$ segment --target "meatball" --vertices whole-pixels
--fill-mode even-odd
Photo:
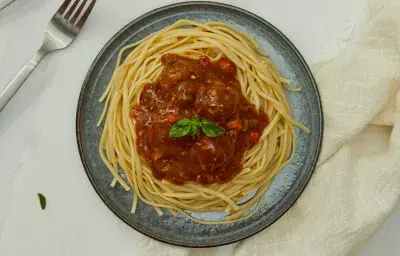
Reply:
[[[159,95],[160,90],[159,86],[160,85],[156,83],[154,84],[146,84],[143,89],[140,100],[141,105],[145,106],[148,110],[153,111],[153,110],[158,108],[158,103],[160,102],[161,98]]]
[[[234,88],[228,87],[222,85],[220,86],[210,86],[198,92],[194,106],[194,109],[197,114],[211,120],[224,120],[236,113],[237,109],[240,99],[240,95],[238,91]]]
[[[177,93],[175,98],[174,99],[175,103],[180,107],[186,107],[193,103],[195,99],[196,95],[197,86],[196,86],[190,81],[185,81],[180,83],[179,83],[177,87]]]
[[[190,172],[187,172],[185,167],[183,163],[178,160],[172,159],[161,158],[161,159],[155,161],[153,165],[153,173],[157,178],[161,179],[168,178],[172,178],[174,182],[179,184],[183,184],[190,179]]]
[[[189,60],[181,59],[174,55],[167,54],[163,56],[161,60],[165,67],[163,71],[159,81],[162,87],[167,88],[174,86],[183,81],[189,80],[193,72],[190,67]]]
[[[234,152],[237,138],[237,133],[233,132],[229,132],[221,136],[213,138],[208,137],[204,137],[200,139],[191,147],[190,154],[192,158],[198,162],[204,167],[208,169],[213,169],[222,165],[228,161],[232,156]]]

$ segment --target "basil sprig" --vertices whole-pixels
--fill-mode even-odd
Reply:
[[[200,129],[207,137],[217,137],[224,133],[224,129],[216,124],[205,119],[201,120],[195,116],[190,119],[185,118],[180,120],[174,124],[171,128],[169,132],[169,137],[182,137],[186,135],[196,136],[200,134]]]

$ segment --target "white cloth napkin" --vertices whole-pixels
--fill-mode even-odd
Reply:
[[[322,152],[319,161],[319,165],[305,191],[293,207],[273,225],[261,233],[236,244],[233,250],[233,255],[346,255],[358,244],[373,234],[392,210],[400,194],[400,46],[400,0],[369,0],[369,17],[366,23],[350,41],[346,50],[336,58],[313,67],[323,102],[325,129]],[[216,249],[188,249],[165,245],[145,237],[140,244],[151,255],[216,255]]]

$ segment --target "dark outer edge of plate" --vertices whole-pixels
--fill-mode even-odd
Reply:
[[[103,47],[96,57],[88,71],[83,84],[78,101],[76,117],[76,133],[79,152],[82,163],[89,180],[96,192],[104,203],[118,218],[137,231],[151,238],[167,244],[192,248],[203,248],[221,246],[231,244],[248,238],[262,231],[273,224],[285,214],[293,205],[298,199],[303,192],[309,181],[315,169],[322,146],[323,128],[323,114],[321,100],[318,88],[313,75],[309,67],[300,52],[288,38],[278,29],[273,25],[259,16],[241,8],[231,5],[221,3],[204,1],[194,1],[192,2],[185,2],[168,5],[161,7],[155,9],[142,15],[130,22],[118,31]],[[171,241],[161,239],[148,232],[141,230],[133,225],[116,209],[112,205],[104,196],[95,183],[88,170],[89,170],[86,159],[84,155],[83,150],[80,126],[81,124],[80,119],[83,100],[86,89],[87,83],[92,72],[98,61],[104,52],[117,37],[130,27],[139,21],[154,14],[178,7],[187,6],[197,6],[199,5],[223,8],[232,10],[241,13],[254,19],[264,25],[269,27],[283,39],[293,50],[305,68],[311,80],[313,88],[317,97],[318,109],[320,122],[316,156],[312,164],[312,168],[305,180],[303,186],[299,188],[294,197],[288,200],[286,207],[281,210],[274,220],[266,225],[262,225],[256,230],[250,234],[239,237],[223,243],[213,243],[198,245],[179,243],[175,243]]]

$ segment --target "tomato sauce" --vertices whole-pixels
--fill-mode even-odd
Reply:
[[[142,91],[139,104],[134,108],[131,116],[136,120],[137,147],[140,155],[152,169],[154,177],[160,180],[167,180],[175,184],[181,185],[189,181],[196,181],[202,184],[226,183],[241,171],[244,153],[256,143],[268,123],[268,116],[262,111],[257,112],[254,106],[248,102],[241,92],[240,85],[236,78],[236,67],[228,60],[222,59],[216,63],[211,63],[207,57],[202,57],[199,61],[175,55],[168,54],[161,57],[164,68],[160,77],[155,83],[145,85]],[[169,131],[174,123],[184,118],[192,118],[193,116],[213,122],[226,130],[219,137],[208,137],[202,132],[197,136],[193,137],[189,135],[177,138],[169,137]]]

